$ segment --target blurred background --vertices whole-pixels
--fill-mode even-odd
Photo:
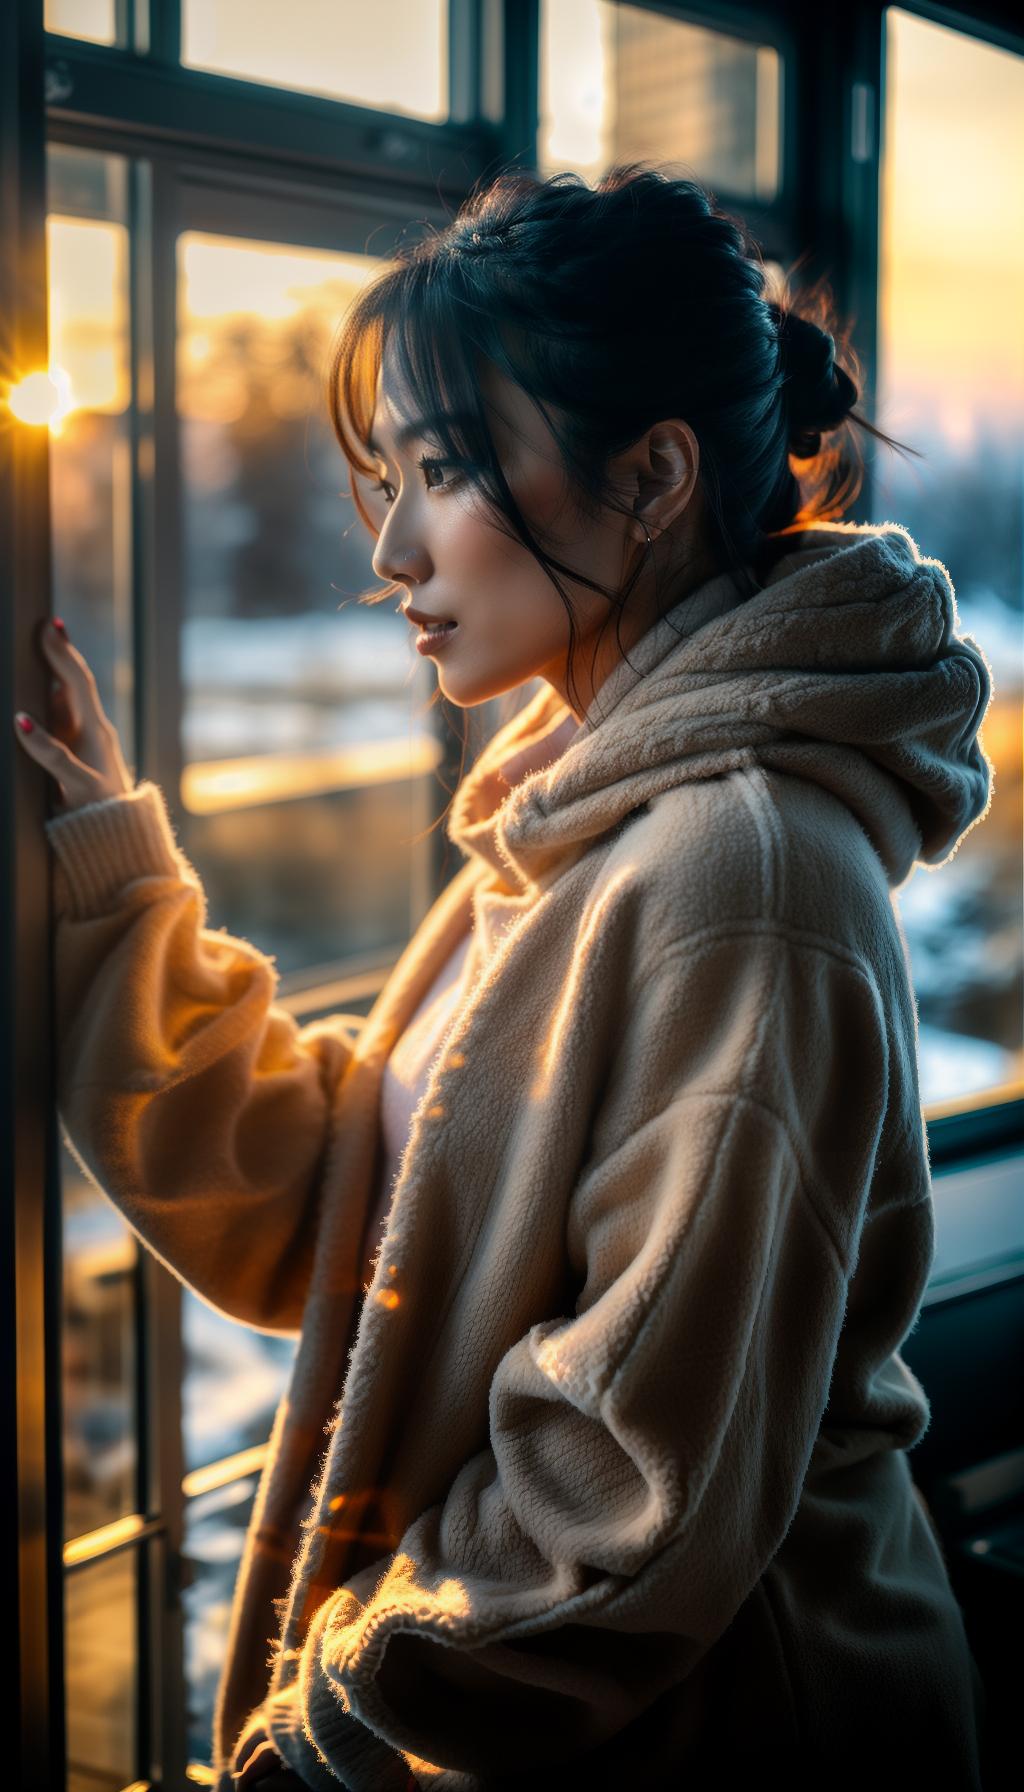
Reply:
[[[459,769],[459,735],[394,603],[365,607],[372,544],[355,514],[325,408],[325,354],[345,309],[407,233],[444,225],[477,175],[509,163],[597,178],[610,161],[643,157],[700,180],[751,226],[778,269],[829,277],[865,368],[867,417],[926,456],[913,463],[874,448],[853,520],[900,522],[951,573],[961,620],[992,666],[995,696],[981,738],[996,768],[993,807],[946,868],[915,872],[897,895],[919,1007],[922,1096],[934,1159],[1020,1095],[1024,998],[1021,702],[1024,679],[1024,61],[999,10],[852,5],[840,21],[798,5],[697,8],[581,0],[288,0],[45,0],[49,382],[24,378],[7,395],[15,415],[50,428],[54,609],[89,660],[135,771],[163,785],[182,846],[204,879],[212,921],[276,957],[283,1000],[303,1021],[340,1008],[363,1015],[454,864],[439,826]],[[208,1782],[212,1704],[244,1529],[296,1341],[235,1325],[167,1275],[64,1150],[63,1405],[67,1787],[125,1788],[139,1773],[147,1697],[180,1716],[187,1780]],[[945,1204],[935,1283],[999,1261],[1024,1241],[1019,1201],[1004,1178],[967,1209]],[[472,755],[536,686],[469,713]],[[161,1510],[160,1552],[138,1514]]]

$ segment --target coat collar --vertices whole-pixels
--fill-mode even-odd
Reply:
[[[779,538],[762,588],[744,600],[729,573],[716,574],[654,624],[602,684],[575,733],[573,712],[548,684],[487,744],[457,791],[449,813],[448,836],[466,855],[486,862],[501,889],[516,895],[535,893],[632,812],[674,785],[721,776],[753,762],[819,783],[846,802],[871,838],[894,885],[903,881],[916,860],[939,864],[988,808],[992,769],[976,738],[991,690],[991,669],[974,641],[959,636],[954,590],[945,566],[921,555],[909,533],[897,524],[826,523]],[[509,786],[500,769],[523,760],[534,768]]]

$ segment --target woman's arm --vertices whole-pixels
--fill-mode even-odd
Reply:
[[[83,1170],[115,1203],[147,1246],[183,1281],[233,1319],[282,1333],[299,1329],[315,1246],[316,1215],[336,1093],[353,1056],[359,1017],[339,1015],[301,1027],[274,999],[278,976],[273,962],[250,943],[206,926],[206,900],[199,876],[176,845],[161,788],[145,780],[132,790],[52,818],[44,825],[55,854],[57,1071],[58,1111],[68,1145]]]

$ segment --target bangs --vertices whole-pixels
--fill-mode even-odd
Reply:
[[[451,262],[409,262],[383,275],[360,293],[340,328],[330,360],[327,401],[334,432],[353,472],[370,479],[377,471],[371,446],[373,417],[382,366],[387,359],[404,394],[415,394],[413,411],[393,401],[402,426],[416,429],[448,460],[458,465],[484,497],[501,512],[511,496],[503,477],[480,388],[480,367],[487,357],[516,380],[497,330],[488,329],[480,308],[472,302]],[[353,499],[365,524],[376,532],[353,481]],[[467,328],[467,310],[472,312],[474,328]]]
[[[352,503],[370,535],[379,539],[380,527],[359,491],[359,479],[374,480],[373,421],[382,367],[386,365],[398,427],[428,442],[437,456],[461,470],[460,484],[478,502],[485,521],[506,539],[527,549],[569,608],[560,573],[604,594],[602,585],[554,555],[551,542],[540,542],[508,483],[492,433],[482,375],[491,368],[527,395],[546,421],[579,504],[597,512],[601,494],[589,456],[580,455],[572,413],[564,425],[550,412],[560,404],[557,354],[573,333],[563,319],[538,317],[493,256],[467,259],[458,246],[442,237],[421,242],[360,292],[341,322],[328,358],[327,405],[335,435],[352,472]],[[397,580],[359,595],[359,603],[380,603],[402,588]]]

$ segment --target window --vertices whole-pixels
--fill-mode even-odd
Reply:
[[[333,328],[379,262],[369,255],[316,252],[290,244],[185,230],[178,236],[178,397],[183,488],[184,562],[181,654],[183,846],[200,870],[219,923],[275,955],[282,976],[362,955],[397,954],[411,931],[411,840],[421,826],[414,800],[439,759],[438,735],[425,724],[430,679],[394,602],[360,606],[356,595],[375,588],[369,541],[353,507],[338,490],[348,477],[326,416],[324,368]]]
[[[54,607],[89,660],[132,767],[158,779],[173,806],[178,837],[202,873],[214,919],[274,956],[290,1006],[366,1009],[434,893],[436,775],[446,742],[428,711],[434,682],[394,604],[361,606],[356,597],[378,584],[323,403],[329,339],[360,284],[379,270],[410,209],[351,202],[296,183],[286,200],[244,191],[213,167],[175,171],[165,162],[51,139],[47,146],[51,516]],[[66,1786],[119,1789],[160,1766],[168,1784],[208,1775],[214,1698],[238,1564],[273,1417],[294,1359],[295,1339],[268,1336],[228,1322],[141,1252],[130,1228],[63,1142],[60,1157],[64,1293],[61,1318]],[[47,11],[49,30],[112,45],[126,19],[68,7]],[[175,695],[166,720],[136,685],[139,662],[162,665],[159,688]],[[174,1361],[179,1369],[153,1407],[154,1364]],[[167,1605],[168,1537],[181,1538],[173,1569],[181,1598]],[[146,1603],[163,1614],[156,1648],[140,1624]],[[501,719],[488,704],[476,746]]]
[[[215,187],[182,182],[175,195],[176,340],[154,347],[171,367],[174,429],[164,434],[164,490],[181,494],[177,706],[162,785],[178,812],[178,838],[202,875],[214,921],[273,954],[283,978],[315,988],[325,968],[378,966],[374,989],[414,928],[426,891],[423,838],[441,746],[427,722],[431,677],[394,605],[359,606],[356,596],[375,586],[369,541],[348,498],[347,471],[326,419],[323,375],[331,334],[359,286],[383,264],[377,256],[227,232],[243,216],[265,220],[268,208]],[[55,143],[48,150],[50,372],[61,402],[50,423],[54,606],[90,663],[131,765],[137,760],[135,615],[152,607],[134,495],[151,439],[151,395],[137,347],[154,329],[139,276],[166,221],[150,217],[151,164]],[[64,1356],[67,1703],[75,1772],[130,1781],[131,1738],[116,1713],[136,1696],[135,1626],[119,1629],[118,1676],[96,1697],[97,1652],[89,1640],[113,1597],[135,1599],[134,1528],[148,1503],[138,1442],[148,1423],[138,1349],[140,1256],[131,1230],[65,1147],[62,1156],[65,1279]],[[181,1331],[181,1383],[162,1415],[177,1427],[182,1523],[184,1669],[192,1759],[208,1759],[213,1694],[248,1507],[296,1343],[236,1326],[173,1282],[169,1319]],[[344,241],[345,224],[309,213],[310,232]],[[367,223],[358,215],[348,226],[363,241]]]
[[[339,5],[336,0],[294,0],[284,7],[279,0],[184,0],[182,11],[182,63],[193,67],[435,121],[447,117],[447,9],[442,0],[379,0],[371,7]]]
[[[936,876],[920,866],[897,894],[919,1005],[922,1100],[934,1108],[1012,1089],[1024,1079],[1024,885],[1022,881],[1022,744],[1020,724],[1024,671],[1024,243],[1018,223],[1024,213],[1024,59],[894,7],[886,13],[886,96],[882,161],[878,426],[927,455],[923,462],[886,454],[875,460],[875,515],[904,523],[924,553],[938,558],[952,575],[962,630],[975,638],[994,671],[994,698],[980,737],[996,771],[992,807]]]
[[[137,1697],[136,1619],[139,1562],[135,1550],[116,1547],[137,1510],[140,1473],[136,1285],[139,1252],[133,1233],[65,1148],[61,1156],[63,1254],[61,1348],[63,1394],[65,1703],[70,1788],[127,1784],[134,1775]],[[54,597],[95,671],[105,704],[121,733],[127,755],[134,751],[131,620],[125,526],[130,509],[128,438],[131,403],[127,171],[119,155],[82,153],[52,144],[47,159],[50,352],[60,403],[51,420],[50,470]]]
[[[130,362],[128,165],[120,155],[82,151],[51,144],[47,160],[50,364],[61,403],[50,424],[51,504],[54,558],[54,597],[97,676],[104,702],[123,739],[126,757],[135,759],[130,537],[131,486],[129,456],[132,398]]]
[[[115,12],[116,0],[45,0],[44,21],[46,31],[100,44],[113,45],[118,41]]]
[[[126,1788],[134,1778],[138,1752],[139,1676],[137,1629],[140,1594],[140,1556],[134,1548],[115,1548],[97,1559],[68,1560],[64,1582],[66,1719],[68,1768],[66,1782],[68,1792],[95,1792],[95,1788]]]
[[[775,198],[781,185],[781,57],[772,44],[733,36],[641,7],[604,0],[542,0],[539,162],[542,174],[568,168],[594,179],[610,162],[643,159],[681,164],[679,172],[709,184],[716,190],[766,203]]]

